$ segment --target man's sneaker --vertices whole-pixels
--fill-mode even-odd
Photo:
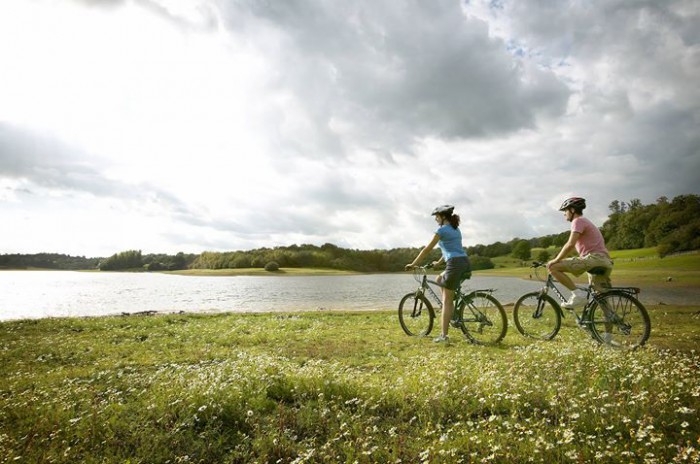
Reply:
[[[568,301],[561,305],[563,308],[571,310],[580,307],[584,306],[586,302],[586,298],[576,293],[572,293],[572,294]]]
[[[601,340],[606,344],[613,347],[618,347],[622,345],[613,339],[613,334],[608,332],[606,332],[601,335]]]
[[[449,342],[449,338],[447,336],[441,335],[440,336],[435,338],[433,341],[433,342],[438,343],[445,343]]]

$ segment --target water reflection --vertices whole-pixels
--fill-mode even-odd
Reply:
[[[186,276],[151,273],[125,273],[46,271],[0,271],[0,320],[31,318],[73,316],[94,316],[147,311],[170,312],[222,312],[226,311],[243,312],[309,310],[362,310],[395,309],[400,298],[418,286],[409,274],[389,274],[338,276]],[[496,297],[504,304],[514,302],[521,294],[540,288],[539,282],[513,278],[476,276],[464,286],[470,288],[494,288]]]

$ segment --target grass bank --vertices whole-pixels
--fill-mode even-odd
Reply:
[[[12,321],[0,323],[0,463],[27,462],[93,463],[212,462],[328,462],[434,462],[594,462],[699,462],[700,354],[695,349],[700,341],[699,307],[649,307],[654,325],[649,347],[633,353],[622,353],[596,345],[568,321],[556,341],[534,342],[520,338],[512,328],[501,346],[478,347],[459,340],[445,346],[402,334],[394,312],[341,312],[144,316]]]
[[[610,256],[614,259],[613,284],[643,286],[648,285],[669,287],[700,286],[700,252],[694,252],[667,256],[661,259],[653,248],[646,249],[613,251]],[[533,274],[533,270],[519,261],[513,259],[499,262],[501,266],[494,269],[476,271],[476,275],[509,276],[527,278]],[[585,275],[578,278],[578,283],[584,283],[586,279]]]

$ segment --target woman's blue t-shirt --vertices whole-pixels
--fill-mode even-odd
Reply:
[[[436,233],[440,239],[438,243],[443,255],[445,261],[455,257],[466,257],[467,255],[463,248],[461,231],[457,228],[457,229],[448,224],[446,224],[437,229]]]

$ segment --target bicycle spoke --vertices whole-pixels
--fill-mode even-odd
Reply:
[[[399,305],[398,313],[400,325],[406,334],[413,336],[423,336],[429,334],[432,329],[434,316],[432,307],[423,295],[419,295],[412,293],[404,296]]]
[[[593,307],[590,318],[592,329],[596,338],[600,341],[614,347],[625,349],[634,349],[644,344],[650,335],[650,322],[647,311],[641,303],[630,295],[620,292],[610,292],[598,299],[597,304]]]
[[[538,292],[534,292],[522,296],[516,303],[514,307],[513,316],[514,322],[519,332],[528,337],[545,340],[549,340],[555,337],[559,330],[561,323],[561,317],[558,308],[550,296],[542,295]]]
[[[487,344],[499,342],[505,335],[507,328],[507,318],[504,310],[500,304],[492,295],[486,293],[478,292],[465,298],[462,321],[461,327],[466,336],[476,343]]]

